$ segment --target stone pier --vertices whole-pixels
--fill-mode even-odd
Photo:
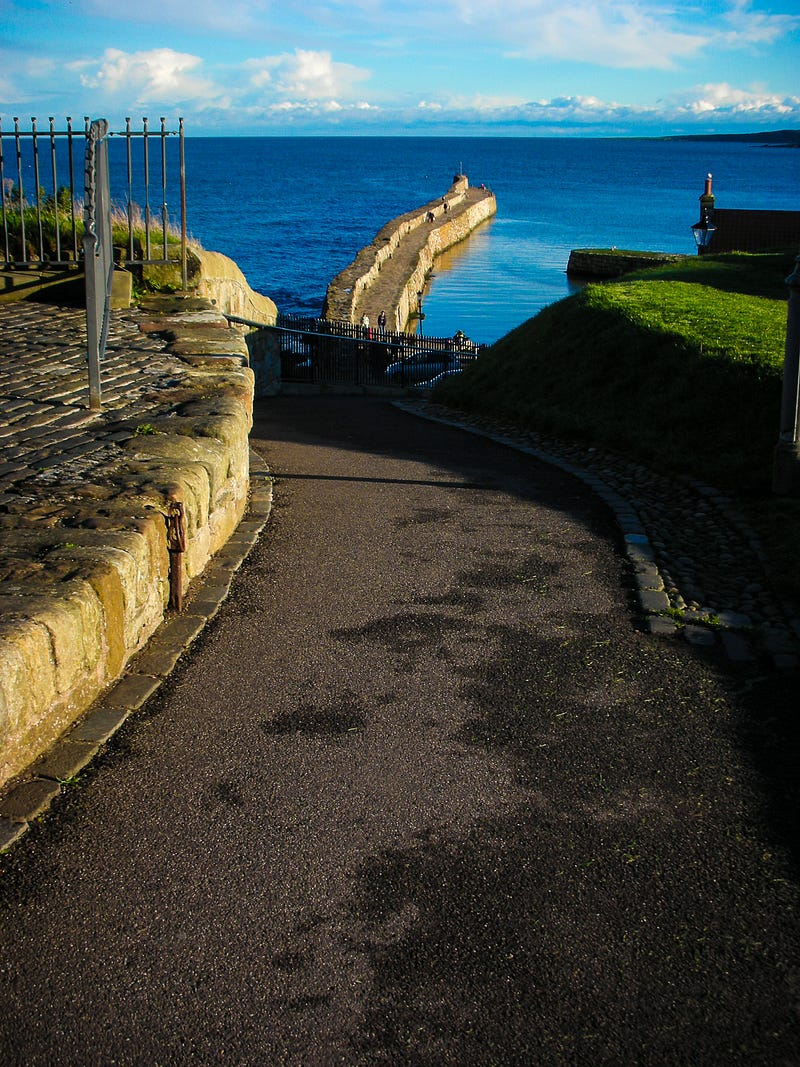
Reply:
[[[358,322],[365,313],[374,326],[381,311],[386,313],[388,330],[403,331],[418,305],[417,293],[423,289],[437,256],[470,235],[474,229],[496,213],[496,198],[486,187],[470,187],[466,175],[458,175],[445,195],[391,221],[380,230],[371,244],[362,249],[350,265],[334,278],[327,291],[323,314],[328,319]]]

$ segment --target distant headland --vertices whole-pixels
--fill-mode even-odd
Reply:
[[[786,130],[747,133],[702,134],[665,136],[657,139],[665,141],[737,142],[772,147],[800,147],[800,129]]]

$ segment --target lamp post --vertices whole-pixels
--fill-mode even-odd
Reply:
[[[419,290],[417,293],[418,301],[418,309],[419,331],[421,337],[423,334],[423,321],[425,317],[422,308],[423,291]]]
[[[797,256],[792,274],[786,279],[789,290],[779,440],[775,450],[773,473],[773,490],[777,495],[800,496],[800,256]]]
[[[716,229],[712,220],[715,199],[711,190],[712,186],[712,176],[709,172],[706,179],[704,192],[700,198],[700,219],[691,227],[697,246],[699,256],[709,247]]]

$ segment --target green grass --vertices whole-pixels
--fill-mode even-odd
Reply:
[[[473,367],[436,388],[433,399],[460,409],[497,417],[554,437],[609,449],[661,471],[689,476],[732,492],[747,510],[777,560],[795,561],[800,514],[790,503],[779,509],[771,496],[772,458],[777,439],[786,323],[786,278],[793,266],[793,253],[694,258],[660,266],[604,284],[591,284],[577,294],[547,308],[496,343]],[[790,561],[795,588],[800,591],[800,564]]]
[[[36,260],[39,255],[39,227],[41,222],[42,250],[46,258],[54,258],[60,243],[62,255],[72,249],[74,226],[79,250],[85,229],[83,201],[77,200],[70,206],[68,190],[60,190],[57,202],[52,196],[42,196],[38,213],[35,204],[24,201],[21,214],[16,196],[6,196],[6,224],[9,240],[9,248],[12,260],[26,258]],[[114,204],[111,210],[112,244],[116,248],[126,253],[130,242],[130,227],[133,229],[134,246],[138,251],[146,246],[146,228],[144,216],[139,204],[132,204],[130,219],[125,206]],[[153,212],[149,227],[151,247],[155,250],[154,255],[159,258],[163,253],[163,230],[160,213]],[[176,225],[170,222],[167,227],[167,241],[169,254],[178,258],[181,236]],[[23,223],[25,234],[25,251],[23,255],[22,240]]]

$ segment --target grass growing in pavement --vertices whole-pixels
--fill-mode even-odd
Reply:
[[[579,293],[549,307],[496,343],[474,366],[438,386],[433,398],[456,408],[498,417],[552,436],[612,450],[659,470],[686,475],[734,493],[760,532],[776,564],[787,567],[794,593],[800,593],[800,569],[796,548],[800,527],[800,511],[793,503],[771,499],[772,456],[777,439],[786,323],[786,281],[795,255],[782,254],[697,257],[642,271],[613,282],[588,285]]]

